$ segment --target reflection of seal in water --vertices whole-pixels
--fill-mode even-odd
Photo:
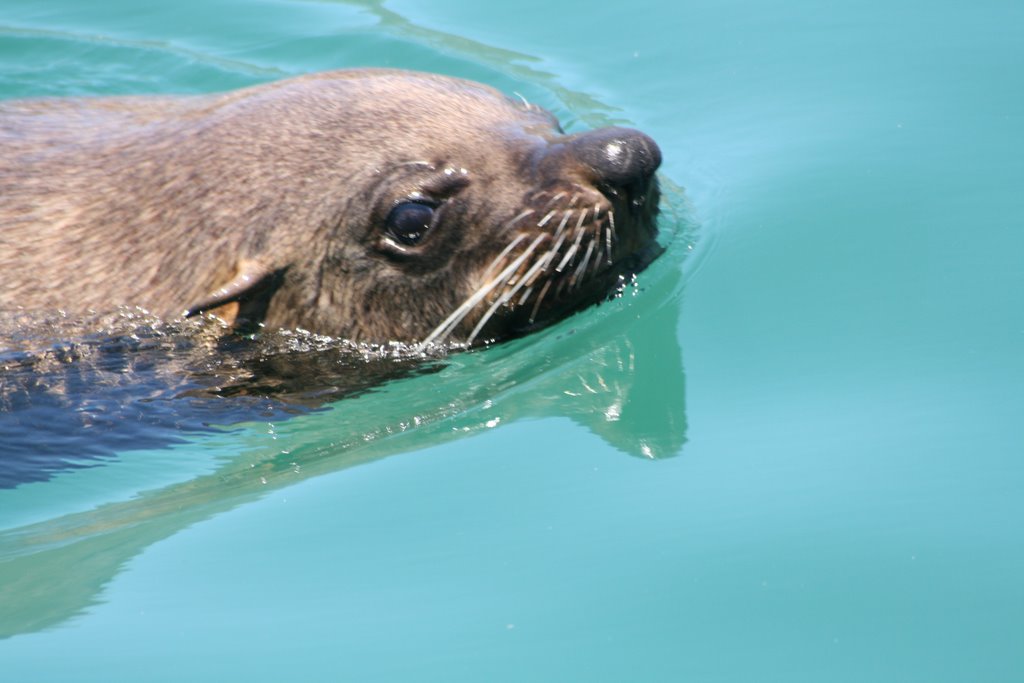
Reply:
[[[382,70],[359,70],[306,76],[220,95],[46,100],[0,103],[0,308],[81,312],[134,304],[166,317],[212,311],[238,324],[298,327],[355,340],[472,341],[507,337],[555,319],[603,297],[658,253],[655,237],[657,145],[641,132],[616,127],[565,136],[550,114],[475,83],[432,75]]]

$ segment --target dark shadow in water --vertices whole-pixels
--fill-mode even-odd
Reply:
[[[48,479],[61,470],[93,466],[114,458],[119,452],[167,447],[188,442],[190,435],[222,431],[229,425],[255,421],[278,421],[321,408],[325,403],[368,391],[392,379],[440,370],[441,363],[399,358],[388,349],[330,343],[311,335],[278,332],[255,339],[228,335],[216,322],[167,324],[126,312],[112,323],[108,321],[104,333],[67,341],[49,342],[26,336],[56,333],[63,324],[32,325],[19,320],[17,328],[26,330],[16,342],[46,347],[39,350],[0,351],[0,489]]]
[[[409,355],[394,347],[363,347],[290,332],[273,333],[254,339],[225,335],[211,321],[206,328],[190,324],[163,324],[126,315],[118,323],[121,329],[83,339],[51,343],[44,351],[0,351],[0,489],[48,480],[61,471],[101,465],[123,452],[186,445],[199,435],[223,433],[235,425],[252,422],[277,422],[322,409],[337,401],[374,391],[395,380],[442,371],[451,357],[425,359]],[[572,383],[550,366],[532,370],[545,388],[534,392],[528,405],[533,415],[566,413],[624,452],[649,457],[672,455],[680,448],[685,431],[680,356],[673,329],[661,333],[622,337],[590,353],[582,364],[570,358],[575,373]],[[496,383],[485,394],[501,393],[500,378],[492,375]],[[579,346],[579,337],[567,342]],[[668,376],[679,381],[663,383]]]

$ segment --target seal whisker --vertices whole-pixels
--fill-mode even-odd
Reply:
[[[583,236],[585,235],[586,231],[582,229],[577,229],[575,233],[574,246],[578,249],[582,241]]]
[[[573,243],[567,251],[563,259],[555,269],[555,271],[560,273],[566,265],[574,255],[578,249],[577,245]]]
[[[559,225],[555,232],[554,236],[557,237],[561,234],[565,227],[568,221],[572,214],[572,210],[566,210],[562,220]]]
[[[536,283],[539,278],[539,273],[543,273],[546,269],[552,257],[550,248],[538,257],[536,263],[540,265],[539,271],[533,271],[532,267],[528,273],[531,277],[524,283],[528,286],[532,288]]]
[[[539,235],[524,251],[497,276],[480,287],[458,307],[421,342],[417,345],[417,349],[421,350],[427,345],[438,340],[443,341],[476,305],[498,286],[507,283],[507,280],[533,252],[543,239],[547,239],[547,235]],[[472,339],[466,342],[471,343]]]
[[[489,281],[479,288],[461,304],[439,325],[417,346],[419,350],[434,341],[443,341],[462,321],[475,306],[492,291],[500,285],[505,284],[503,278],[499,277]]]
[[[607,264],[610,265],[612,264],[612,232],[609,226],[606,225],[604,229],[604,233],[606,240],[606,244],[605,248],[606,254]]]
[[[595,237],[595,241],[599,248],[592,267],[592,274],[596,274],[600,267],[602,260],[601,255],[605,248],[601,245],[600,232],[596,230]],[[608,260],[606,265],[611,265],[611,258],[609,253],[605,256]]]
[[[546,214],[537,224],[538,228],[544,227],[545,224],[550,221],[550,220],[557,212],[557,210],[552,210]]]
[[[581,214],[577,222],[576,229],[579,230],[583,225],[586,219],[588,211],[587,209],[584,209]]]
[[[417,347],[418,352],[434,341],[444,341],[478,303],[503,282],[499,279],[495,279],[479,289],[465,301],[447,318],[428,335]]]
[[[541,290],[534,305],[529,318],[529,322],[532,324],[534,323],[541,304],[549,290],[553,282],[553,279],[548,279],[545,283],[544,287]]]
[[[518,215],[509,221],[503,228],[506,229],[513,227],[517,222],[526,217],[534,213],[534,209],[527,209],[522,212]]]
[[[556,194],[546,203],[544,207],[545,209],[549,207],[567,194],[564,190]]]
[[[516,305],[521,306],[528,300],[533,291],[533,287],[531,286],[526,288],[523,295],[519,300]]]
[[[585,270],[594,251],[595,243],[592,239],[589,243],[583,259],[571,278],[571,285],[574,287],[578,286],[580,282],[579,277]]]
[[[497,299],[492,304],[474,328],[467,339],[466,343],[471,344],[482,329],[500,307],[506,303],[521,289],[530,281],[531,277],[537,273],[544,265],[544,260],[537,260],[523,276],[516,285]],[[535,241],[534,246],[538,243]]]
[[[542,258],[537,260],[524,275],[520,282],[510,294],[513,294],[524,286],[529,285],[534,282],[538,273],[544,270],[546,264],[546,260]]]
[[[563,235],[548,251],[544,256],[545,266],[544,270],[546,271],[547,269],[558,255],[558,251],[565,240],[565,235]]]
[[[564,233],[557,241],[549,251],[547,255],[547,262],[546,266],[550,264],[558,254],[559,250],[565,241],[567,236]]]
[[[492,272],[497,266],[515,247],[517,245],[526,238],[526,234],[519,234],[516,238],[499,253],[488,265],[484,271],[482,279],[487,280]]]

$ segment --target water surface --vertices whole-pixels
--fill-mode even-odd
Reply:
[[[0,96],[210,91],[326,68],[367,65],[425,69],[481,80],[553,109],[573,130],[616,121],[648,131],[663,147],[665,182],[687,188],[667,222],[682,236],[630,295],[527,339],[451,359],[441,371],[403,379],[314,411],[251,421],[212,432],[184,431],[180,443],[116,449],[94,467],[57,470],[49,479],[0,490],[0,654],[11,680],[339,680],[386,680],[1011,681],[1024,677],[1024,461],[1024,333],[1022,251],[1024,160],[1024,11],[1015,3],[663,3],[520,3],[517,7],[449,2],[187,2],[165,7],[7,1],[0,25]]]

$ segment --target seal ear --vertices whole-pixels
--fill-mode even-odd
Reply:
[[[206,297],[188,307],[184,312],[184,317],[188,318],[233,303],[238,303],[233,315],[225,316],[233,319],[228,321],[236,326],[257,323],[264,317],[272,295],[280,285],[285,269],[274,270],[257,261],[245,260],[239,263],[238,273],[232,280]]]

